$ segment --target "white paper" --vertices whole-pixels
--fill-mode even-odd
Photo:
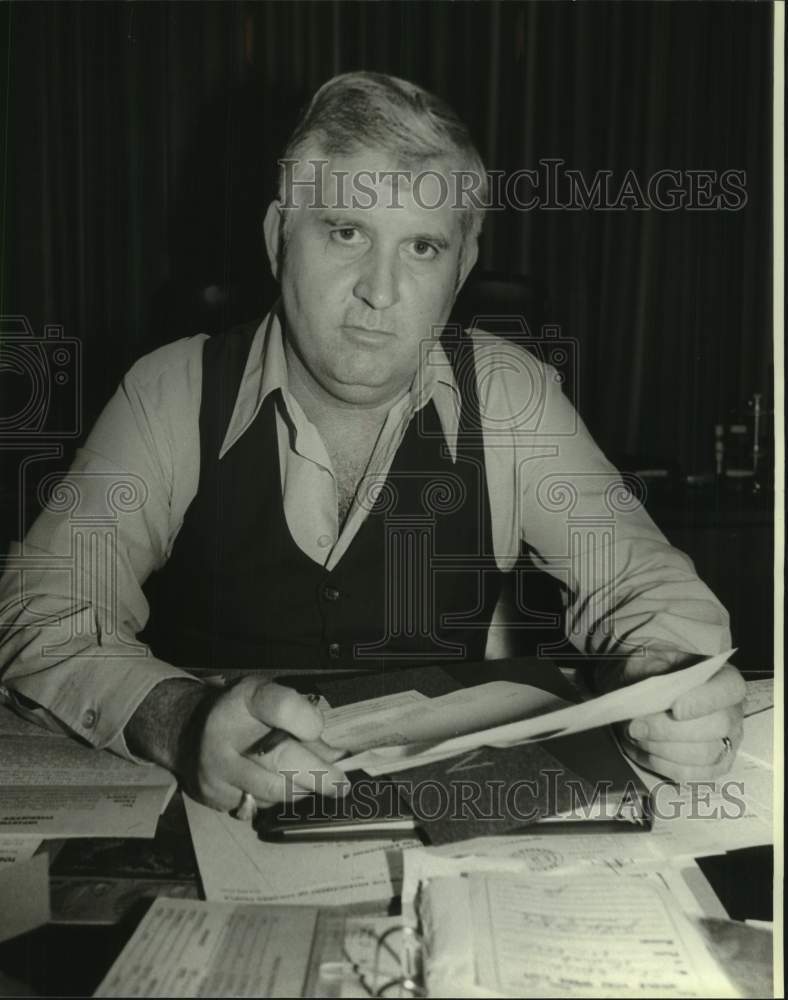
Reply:
[[[0,867],[0,943],[49,922],[50,915],[49,898],[48,855],[44,853]]]
[[[300,996],[305,982],[318,914],[315,908],[238,906],[158,897],[95,993],[99,997],[291,997]]]
[[[306,844],[274,844],[261,841],[251,825],[205,807],[184,796],[189,826],[206,897],[210,900],[228,902],[316,904],[327,905],[387,900],[401,891],[401,851],[421,844],[417,841],[363,840]]]
[[[330,711],[327,716],[327,731],[322,738],[332,746],[345,748],[357,753],[377,747],[388,747],[440,742],[461,735],[531,717],[566,705],[566,701],[553,694],[529,685],[502,681],[496,681],[458,690],[435,698],[420,697],[420,701],[397,707],[379,707],[367,716],[363,709],[364,703],[359,703],[359,710],[354,713],[354,726],[332,727],[332,713],[347,712],[346,708]],[[358,757],[339,761],[338,766],[348,769],[358,766]]]
[[[652,880],[595,876],[564,878],[516,878],[509,874],[472,874],[466,879],[439,879],[429,882],[425,905],[433,912],[431,923],[443,938],[432,942],[429,964],[439,963],[441,989],[451,988],[452,961],[456,961],[467,984],[502,995],[525,997],[737,996],[736,991],[708,954],[700,936],[663,888]],[[473,981],[468,983],[468,957],[456,954],[456,943],[445,936],[445,926],[464,905],[470,915],[473,950]]]
[[[727,913],[694,859],[674,859],[673,863],[664,861],[653,867],[640,865],[615,872],[621,878],[643,879],[664,888],[673,902],[687,915],[695,917],[712,917],[727,919]],[[702,882],[710,896],[709,902],[714,909],[708,909],[693,891],[690,881]]]
[[[705,682],[726,663],[733,651],[728,651],[685,669],[647,679],[582,703],[547,712],[527,709],[521,712],[518,721],[501,720],[487,729],[483,718],[476,726],[453,738],[445,738],[445,728],[436,726],[431,736],[425,725],[430,716],[424,716],[425,726],[419,728],[423,742],[413,742],[415,729],[408,733],[409,741],[393,745],[381,745],[338,762],[338,766],[345,770],[362,769],[371,775],[392,772],[468,752],[483,746],[506,747],[580,732],[645,715],[667,710],[679,696]],[[472,707],[474,687],[463,690],[469,698],[468,705]],[[501,707],[502,701],[491,700],[491,705]],[[525,693],[522,700],[527,704],[529,695]],[[473,716],[469,711],[465,725]],[[508,685],[515,688],[527,685]]]
[[[534,874],[564,876],[575,871],[587,873],[594,871],[628,872],[634,869],[651,870],[666,864],[662,856],[653,846],[648,835],[618,834],[614,833],[562,834],[523,834],[501,837],[479,837],[456,843],[410,850],[405,856],[402,895],[403,914],[411,910],[419,884],[437,876],[463,875],[473,872],[510,872],[521,876]]]
[[[773,708],[756,713],[745,718],[743,722],[743,738],[739,753],[745,754],[766,768],[772,769],[774,757],[774,713]]]
[[[408,867],[415,854],[435,858],[449,858],[474,862],[485,858],[496,864],[506,861],[523,867],[524,871],[543,874],[581,867],[619,868],[635,863],[661,860],[661,855],[655,851],[647,834],[620,833],[560,833],[546,834],[527,833],[496,837],[481,837],[407,853]]]
[[[43,840],[31,837],[14,835],[0,835],[0,868],[32,858]]]
[[[332,747],[353,751],[375,745],[375,740],[380,734],[382,727],[391,725],[394,720],[415,707],[431,701],[427,696],[414,690],[374,698],[334,708],[323,708],[324,729],[320,738]]]
[[[736,991],[707,955],[703,942],[663,889],[652,884],[628,879],[546,880],[537,883],[491,876],[471,876],[471,895],[476,941],[477,976],[480,984],[515,995],[606,996],[737,996]],[[480,932],[488,928],[487,942]]]
[[[109,837],[154,837],[159,816],[176,789],[176,781],[170,773],[156,766],[137,765],[106,752],[86,747],[66,736],[51,733],[16,717],[3,707],[0,712],[3,721],[0,733],[0,835],[28,836],[32,838]]]
[[[746,682],[746,694],[743,711],[746,717],[774,706],[774,683],[773,678],[750,680]]]
[[[654,848],[666,859],[682,856],[698,857],[748,847],[766,845],[773,843],[771,812],[773,773],[741,753],[735,760],[729,773],[713,781],[694,781],[678,786],[629,762],[652,794],[654,817],[653,827],[649,835]]]
[[[692,858],[664,859],[648,836],[606,833],[586,835],[580,834],[525,835],[501,838],[477,838],[456,844],[411,850],[405,855],[402,901],[403,914],[411,916],[419,885],[435,877],[458,876],[481,872],[510,872],[519,876],[537,875],[565,878],[573,873],[613,875],[625,878],[645,878],[665,887],[684,912],[694,915],[727,918],[725,910],[697,864]]]
[[[12,786],[0,787],[0,833],[27,835],[37,838],[107,837],[150,838],[154,836],[160,814],[169,792],[161,787],[133,786],[39,786],[30,787]]]
[[[168,788],[176,783],[170,772],[153,765],[138,765],[110,753],[86,747],[69,738],[42,738],[36,735],[3,736],[0,740],[0,787],[9,785],[70,786],[94,787],[99,786],[142,786]]]

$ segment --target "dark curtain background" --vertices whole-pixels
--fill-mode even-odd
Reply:
[[[480,267],[534,276],[548,289],[550,319],[578,342],[578,408],[609,453],[634,452],[677,460],[686,473],[712,469],[714,425],[755,391],[770,392],[770,230],[771,8],[770,4],[356,3],[131,3],[4,4],[3,102],[7,114],[1,312],[26,315],[37,333],[49,322],[82,342],[84,396],[80,411],[86,429],[134,357],[164,341],[263,312],[273,295],[260,239],[260,217],[274,187],[274,163],[298,107],[317,86],[336,72],[359,68],[387,71],[416,81],[448,99],[468,122],[489,168],[512,171],[553,156],[591,179],[596,170],[610,170],[619,181],[631,167],[642,181],[661,168],[745,171],[747,204],[739,211],[549,211],[492,213],[485,229]]]

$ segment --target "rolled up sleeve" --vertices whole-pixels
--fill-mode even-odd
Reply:
[[[486,449],[493,448],[487,462],[502,490],[497,504],[511,513],[500,521],[514,524],[512,529],[501,528],[496,551],[507,549],[509,565],[513,564],[515,542],[527,542],[536,564],[563,584],[566,601],[566,633],[573,645],[584,654],[627,655],[652,647],[674,647],[692,654],[712,655],[731,647],[728,613],[698,576],[690,558],[670,544],[645,510],[643,487],[635,476],[623,475],[606,459],[562,389],[560,375],[548,364],[542,364],[520,347],[487,337],[477,347],[489,369],[491,361],[484,351],[496,359],[497,379],[490,379],[482,394]],[[503,465],[514,467],[508,482],[500,470]]]
[[[147,694],[161,681],[189,675],[154,656],[136,637],[148,621],[149,609],[142,587],[149,574],[165,563],[185,512],[196,491],[199,472],[198,418],[200,397],[201,339],[192,337],[147,356],[128,373],[77,455],[67,475],[49,489],[44,508],[22,542],[12,544],[0,586],[0,695],[21,714],[48,727],[68,730],[96,748],[106,748],[131,759],[123,734],[124,727]]]

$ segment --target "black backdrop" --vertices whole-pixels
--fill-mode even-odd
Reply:
[[[660,168],[745,171],[747,201],[739,210],[510,211],[491,215],[484,235],[480,267],[535,276],[548,289],[551,319],[578,343],[578,407],[608,453],[636,452],[677,460],[686,473],[713,467],[713,425],[755,391],[768,392],[771,383],[770,240],[771,4],[360,3],[8,3],[2,5],[6,129],[1,312],[26,315],[37,332],[49,322],[81,341],[85,394],[80,411],[86,429],[132,359],[154,345],[262,311],[274,292],[264,261],[259,220],[273,188],[273,165],[297,106],[334,72],[366,67],[409,77],[447,98],[467,120],[489,167],[510,172],[554,157],[589,177],[609,169],[618,181],[631,169],[643,183]]]

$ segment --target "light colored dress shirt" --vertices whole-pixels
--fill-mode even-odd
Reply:
[[[128,756],[123,727],[152,688],[164,679],[186,676],[180,669],[158,659],[135,636],[147,623],[149,607],[141,587],[149,575],[167,561],[199,482],[200,451],[199,428],[204,334],[172,343],[142,358],[131,368],[23,542],[12,545],[12,559],[0,585],[0,694],[42,724],[67,729],[95,745]],[[564,394],[556,371],[513,343],[475,330],[473,336],[495,557],[502,571],[512,569],[526,540],[539,566],[566,584],[567,634],[577,648],[590,654],[668,645],[707,656],[730,647],[728,616],[682,552],[672,548],[602,454]],[[366,505],[355,502],[340,530],[333,468],[321,438],[288,389],[286,357],[278,318],[273,311],[257,329],[220,454],[224,455],[247,430],[268,395],[274,392],[284,513],[294,541],[311,559],[330,570],[338,563],[366,516]],[[439,341],[423,345],[421,363],[410,389],[391,407],[370,459],[368,474],[384,476],[409,424],[432,399],[451,458],[455,460],[461,393]],[[249,468],[249,488],[254,490],[256,470]]]

